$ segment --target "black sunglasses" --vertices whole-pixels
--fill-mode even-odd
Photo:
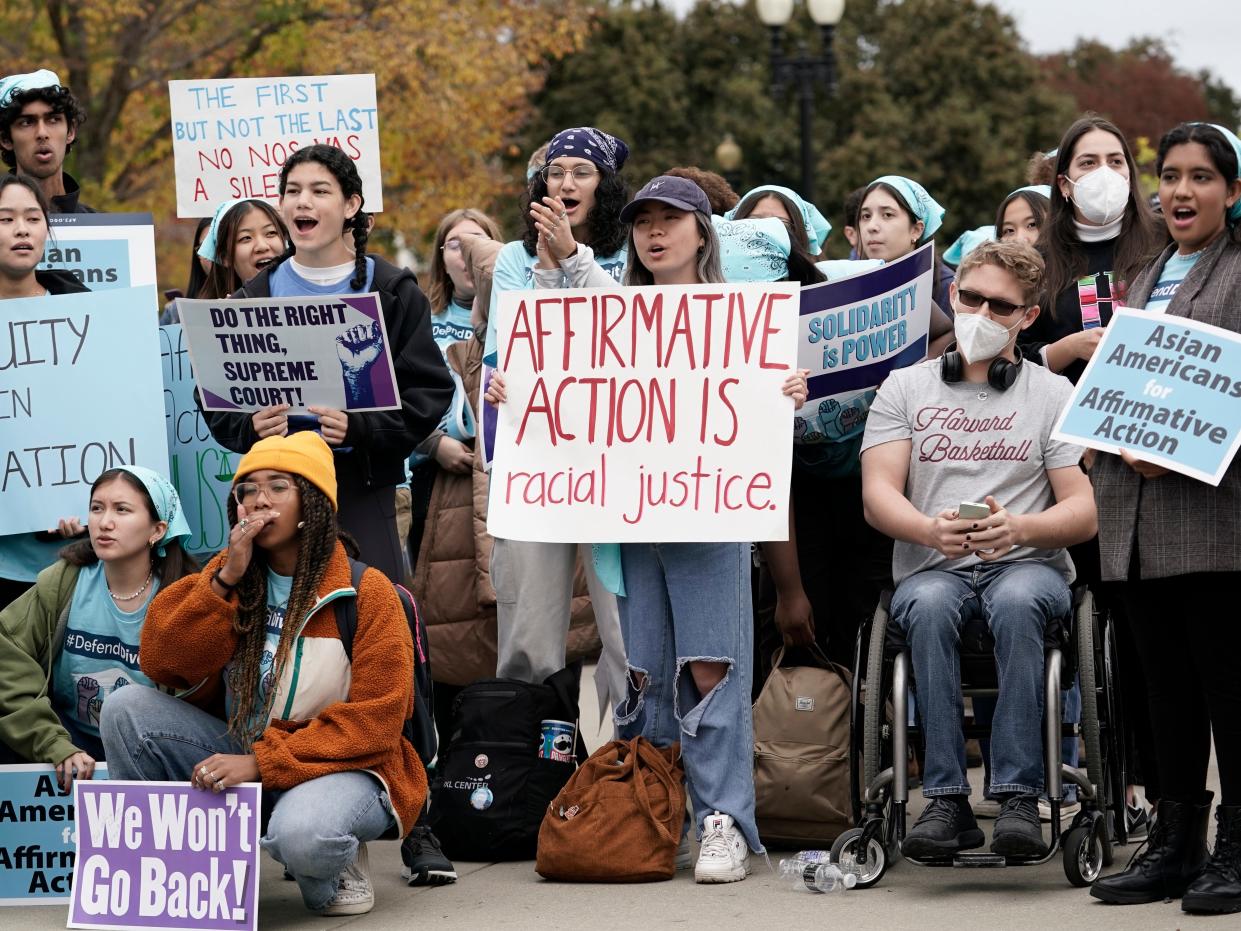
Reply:
[[[981,308],[985,302],[992,313],[999,316],[1007,317],[1019,310],[1024,310],[1026,305],[1019,305],[1003,299],[987,296],[972,290],[958,288],[957,297],[964,306],[973,309]]]

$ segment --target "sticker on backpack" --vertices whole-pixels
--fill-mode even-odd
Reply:
[[[795,710],[801,712],[810,712],[814,710],[815,704],[814,696],[797,696],[795,702]]]

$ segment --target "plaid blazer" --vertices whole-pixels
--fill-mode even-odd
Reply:
[[[1201,572],[1241,571],[1241,455],[1234,459],[1218,487],[1173,472],[1146,481],[1114,455],[1100,454],[1091,473],[1098,509],[1100,553],[1104,580],[1127,579],[1135,545],[1141,579],[1152,579]],[[1241,248],[1226,231],[1211,244],[1184,279],[1166,310],[1166,315],[1184,317],[1241,333]],[[1143,308],[1175,246],[1169,247],[1138,277],[1129,290],[1128,306]],[[1231,372],[1232,378],[1241,379],[1241,372]]]

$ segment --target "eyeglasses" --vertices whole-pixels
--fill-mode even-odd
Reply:
[[[957,297],[963,306],[973,309],[981,308],[984,303],[988,305],[990,312],[998,316],[1007,317],[1019,310],[1024,310],[1026,305],[1020,305],[1003,299],[987,296],[975,291],[964,289],[957,289]]]
[[[270,503],[274,504],[283,502],[289,498],[294,488],[293,482],[282,479],[277,479],[267,483],[245,482],[237,484],[233,490],[233,496],[240,505],[248,507],[256,503],[260,492],[264,493]]]
[[[462,248],[462,244],[461,240],[457,238],[453,238],[446,241],[441,247],[442,251],[455,253],[460,252]]]
[[[546,183],[557,182],[562,182],[567,174],[571,173],[575,181],[579,183],[586,183],[599,173],[599,169],[593,166],[583,165],[576,166],[569,172],[561,166],[549,165],[540,170]]]

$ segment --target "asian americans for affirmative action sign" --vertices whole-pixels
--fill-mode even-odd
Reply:
[[[300,412],[313,405],[348,411],[398,410],[400,404],[385,322],[377,293],[357,295],[265,298],[214,301],[178,299],[178,307],[205,410],[250,412],[283,402]]]
[[[53,766],[42,764],[0,765],[0,907],[69,903],[77,839],[72,789],[61,789]],[[93,779],[104,780],[108,777],[106,763],[98,763]]]
[[[787,539],[793,405],[781,390],[796,361],[798,286],[780,283],[505,292],[498,306],[499,368],[505,376],[508,401],[501,406],[490,483],[489,532],[500,538],[556,542],[683,542]]]
[[[1125,449],[1137,457],[1218,487],[1241,444],[1241,334],[1181,317],[1118,307],[1054,430],[1055,438],[1115,454]]]
[[[278,200],[280,171],[287,158],[300,147],[323,143],[340,149],[355,161],[362,181],[366,211],[383,211],[376,88],[374,74],[265,78],[237,78],[169,81],[178,217],[210,217],[221,202],[231,199]]]
[[[77,821],[77,846],[68,927],[96,929],[160,929],[164,931],[254,931],[257,927],[261,785],[247,782],[217,794],[195,788],[184,782],[75,782],[74,793]]]

